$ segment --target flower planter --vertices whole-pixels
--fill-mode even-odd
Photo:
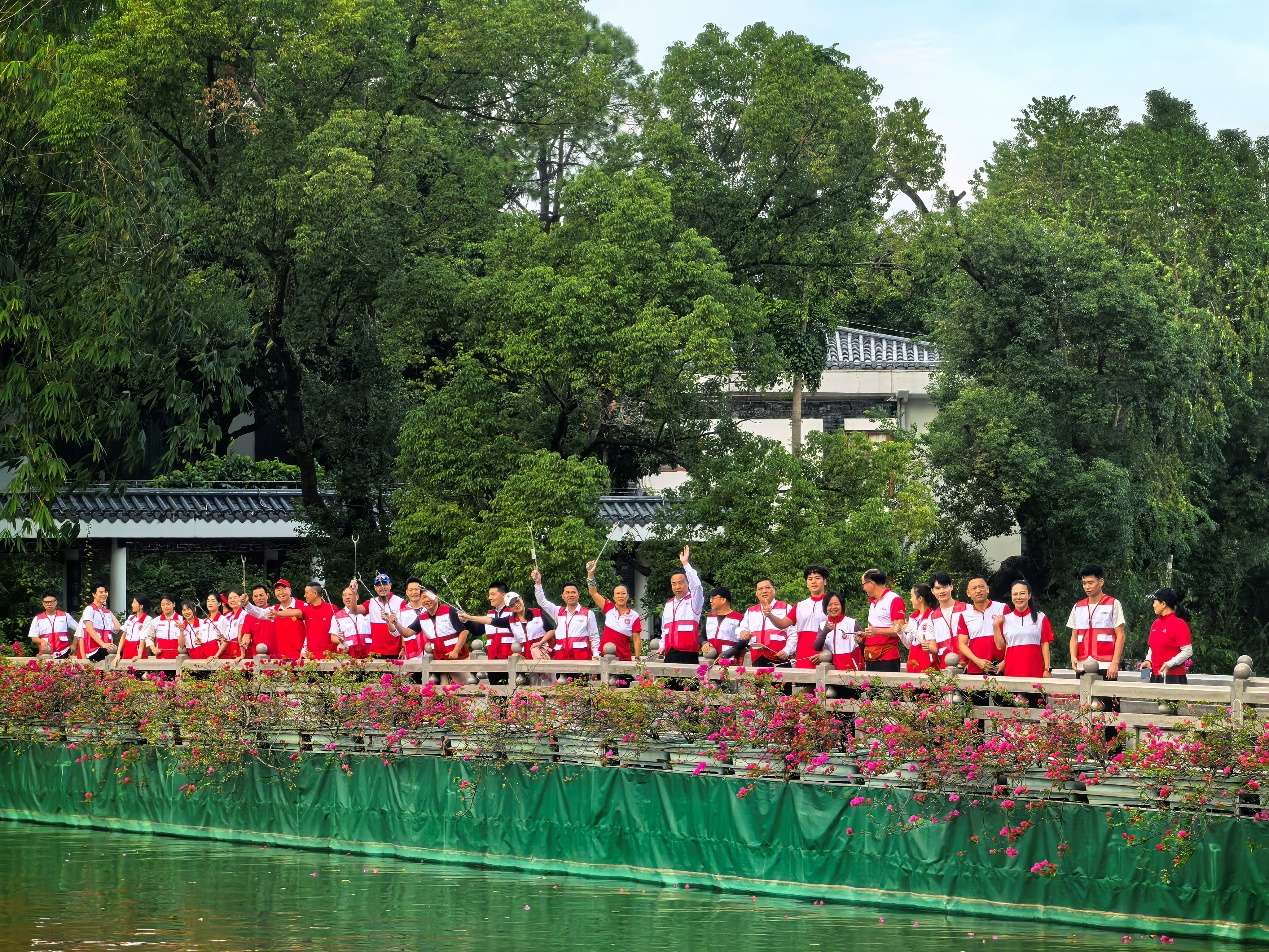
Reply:
[[[350,733],[330,734],[322,732],[318,732],[301,736],[307,738],[304,744],[305,749],[317,752],[355,751],[365,751],[364,739],[358,735]]]
[[[1011,792],[1020,787],[1025,787],[1025,792],[1016,796],[1057,801],[1067,801],[1073,798],[1075,781],[1055,780],[1048,777],[1045,770],[1038,768],[1029,768],[1018,775],[1006,776],[1005,782]]]
[[[402,737],[393,750],[405,755],[418,755],[445,756],[447,749],[447,737],[443,731],[427,731],[426,732],[408,733]]]
[[[540,738],[530,739],[510,739],[504,743],[502,749],[509,761],[534,763],[547,762],[553,760],[555,756],[555,747],[549,740]]]
[[[496,756],[496,749],[486,740],[467,737],[455,737],[450,740],[449,745],[450,752],[452,756],[465,759],[490,759]]]
[[[860,776],[853,757],[845,753],[831,754],[827,761],[820,766],[807,765],[802,769],[801,778],[804,782],[830,784],[849,784],[854,785],[860,783]]]
[[[638,767],[648,769],[666,769],[669,765],[669,755],[665,747],[654,742],[650,742],[642,744],[633,743],[617,745],[617,763],[623,767]]]
[[[915,763],[907,763],[894,770],[865,777],[862,783],[866,786],[883,788],[890,787],[921,787],[921,776]]]
[[[259,744],[261,749],[300,751],[304,746],[302,735],[298,732],[270,731],[261,733]]]
[[[694,774],[698,772],[713,775],[727,775],[732,772],[726,760],[720,762],[716,752],[710,752],[708,743],[704,742],[700,745],[678,745],[667,748],[669,769],[674,772]]]
[[[1158,797],[1152,798],[1146,795],[1140,778],[1129,776],[1118,775],[1102,778],[1099,783],[1082,785],[1077,781],[1073,786],[1077,794],[1082,793],[1089,805],[1100,806],[1150,806],[1152,799],[1157,803]]]
[[[560,736],[557,741],[559,761],[598,766],[606,765],[609,761],[605,753],[612,748],[608,745],[591,738]]]
[[[737,775],[753,777],[763,777],[781,774],[783,765],[777,760],[773,758],[769,750],[765,748],[732,748],[730,757],[731,772]]]

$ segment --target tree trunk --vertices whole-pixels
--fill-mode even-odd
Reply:
[[[802,415],[803,393],[803,376],[796,372],[793,377],[791,412],[790,420],[791,424],[791,451],[794,456],[799,456],[802,442]]]

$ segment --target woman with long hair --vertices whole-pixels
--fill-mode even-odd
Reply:
[[[175,612],[175,599],[170,595],[163,595],[160,599],[160,615],[153,619],[154,633],[154,644],[157,658],[165,660],[174,660],[178,657],[183,637],[182,618]]]
[[[1026,677],[1033,678],[1048,677],[1051,672],[1051,644],[1053,640],[1053,631],[1048,617],[1035,606],[1030,585],[1026,580],[1014,581],[1011,591],[1012,608],[995,620],[994,636],[997,648],[1004,652],[1002,675],[1006,677]]]
[[[139,596],[132,598],[131,607],[132,611],[125,621],[122,627],[123,632],[120,650],[117,660],[142,660],[146,657],[147,649],[153,638],[153,624],[148,612],[148,603],[146,598]]]
[[[900,640],[908,650],[906,669],[909,673],[920,673],[935,665],[936,643],[931,627],[930,617],[937,602],[929,585],[917,584],[911,588],[910,593],[913,609],[900,633]]]

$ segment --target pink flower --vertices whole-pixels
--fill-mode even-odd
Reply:
[[[700,761],[696,766],[693,771],[693,775],[699,775],[703,773],[707,768],[706,762]]]
[[[857,796],[852,798],[850,802],[850,807],[856,807],[861,805],[865,803],[866,799],[861,796]]]
[[[1015,847],[1009,846],[1005,851],[1006,855],[1011,858],[1017,856],[1019,851]]]
[[[1009,799],[1005,799],[1000,802],[1000,806],[1004,809],[1008,810],[1013,808],[1016,805],[1014,800]]]
[[[955,793],[951,793],[948,797],[949,802],[955,803],[960,801],[961,798],[959,794]]]

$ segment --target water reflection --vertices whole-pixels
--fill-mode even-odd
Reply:
[[[853,952],[951,952],[987,947],[997,952],[1037,952],[1044,949],[1099,950],[1122,946],[1119,934],[1017,922],[941,916],[730,895],[695,889],[645,887],[574,878],[535,876],[342,855],[128,834],[113,834],[0,822],[0,948],[41,950],[104,949],[336,950],[351,952],[441,948],[461,952],[572,952],[724,949],[733,952],[849,949]],[[1234,951],[1236,945],[1178,938],[1171,949]],[[1134,935],[1132,946],[1161,947],[1159,939]]]

